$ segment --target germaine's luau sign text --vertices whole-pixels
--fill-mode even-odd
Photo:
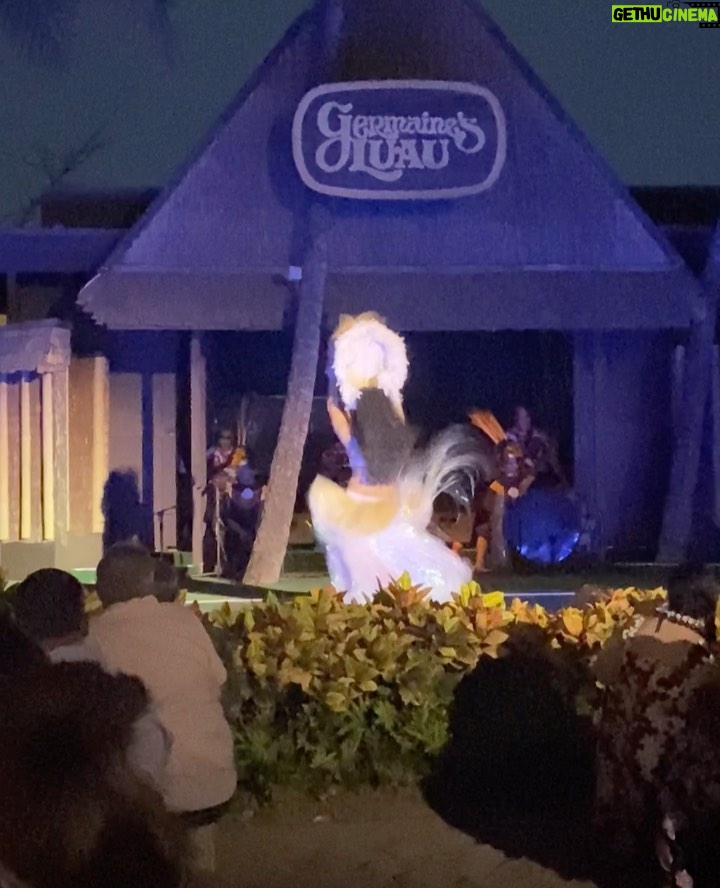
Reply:
[[[501,103],[489,89],[473,84],[433,81],[374,81],[322,85],[310,91],[298,106],[293,127],[293,155],[301,180],[312,190],[330,196],[371,200],[423,200],[456,198],[477,194],[492,187],[500,176],[506,159],[507,127]]]

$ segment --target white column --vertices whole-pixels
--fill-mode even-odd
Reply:
[[[61,545],[67,545],[70,522],[70,500],[69,423],[69,369],[64,367],[53,372],[52,392],[53,408],[52,412],[53,426],[54,517],[55,521],[54,538]]]
[[[0,379],[0,541],[10,539],[10,468],[8,390],[8,385],[7,381]]]
[[[41,381],[42,452],[42,524],[44,540],[53,540],[55,536],[55,490],[54,453],[54,424],[53,377],[52,373],[47,372],[42,374]]]
[[[31,539],[32,534],[32,427],[30,383],[28,379],[23,377],[20,383],[20,540],[26,541]]]

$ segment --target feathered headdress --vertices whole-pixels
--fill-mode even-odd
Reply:
[[[363,389],[374,388],[382,390],[402,416],[402,392],[408,376],[408,360],[404,341],[401,336],[389,329],[377,314],[369,312],[355,317],[343,315],[332,338],[334,349],[332,368],[339,392],[346,409],[354,410]]]

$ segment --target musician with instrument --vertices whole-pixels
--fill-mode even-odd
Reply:
[[[205,521],[206,528],[203,543],[203,573],[228,574],[224,540],[227,531],[223,517],[227,509],[226,498],[231,495],[237,479],[238,470],[247,465],[247,454],[240,428],[237,437],[229,427],[222,427],[218,432],[215,445],[207,453],[207,482],[204,491],[206,498]]]
[[[527,493],[539,477],[549,485],[566,484],[555,450],[548,437],[533,427],[528,410],[519,406],[515,412],[513,427],[506,432],[491,412],[474,410],[469,415],[472,425],[478,429],[495,445],[496,477],[486,488],[478,490],[475,503],[476,515],[476,549],[475,572],[486,571],[486,557],[489,553],[493,569],[508,567],[509,557],[505,533],[505,513],[507,500],[516,501]]]

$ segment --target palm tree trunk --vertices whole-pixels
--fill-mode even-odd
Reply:
[[[297,494],[298,483],[314,397],[323,321],[324,295],[327,273],[327,246],[326,235],[332,215],[326,207],[311,201],[300,218],[300,227],[310,235],[300,288],[291,367],[278,441],[273,458],[262,517],[244,580],[247,585],[266,586],[277,581],[281,574],[288,543]],[[339,46],[344,23],[343,0],[327,0],[316,46],[318,54],[316,77],[322,72],[329,77]]]
[[[263,514],[244,580],[247,585],[266,586],[277,581],[280,577],[287,548],[297,493],[298,482],[314,396],[322,328],[325,284],[327,273],[326,232],[317,229],[303,272],[303,280],[300,286],[291,368],[278,441],[273,458]]]
[[[715,285],[707,278],[704,287],[702,307],[698,317],[693,320],[688,341],[679,415],[679,428],[677,433],[656,561],[660,563],[678,563],[686,558],[691,535],[694,499],[698,478],[703,429],[710,387],[713,348],[717,311],[717,294]]]

